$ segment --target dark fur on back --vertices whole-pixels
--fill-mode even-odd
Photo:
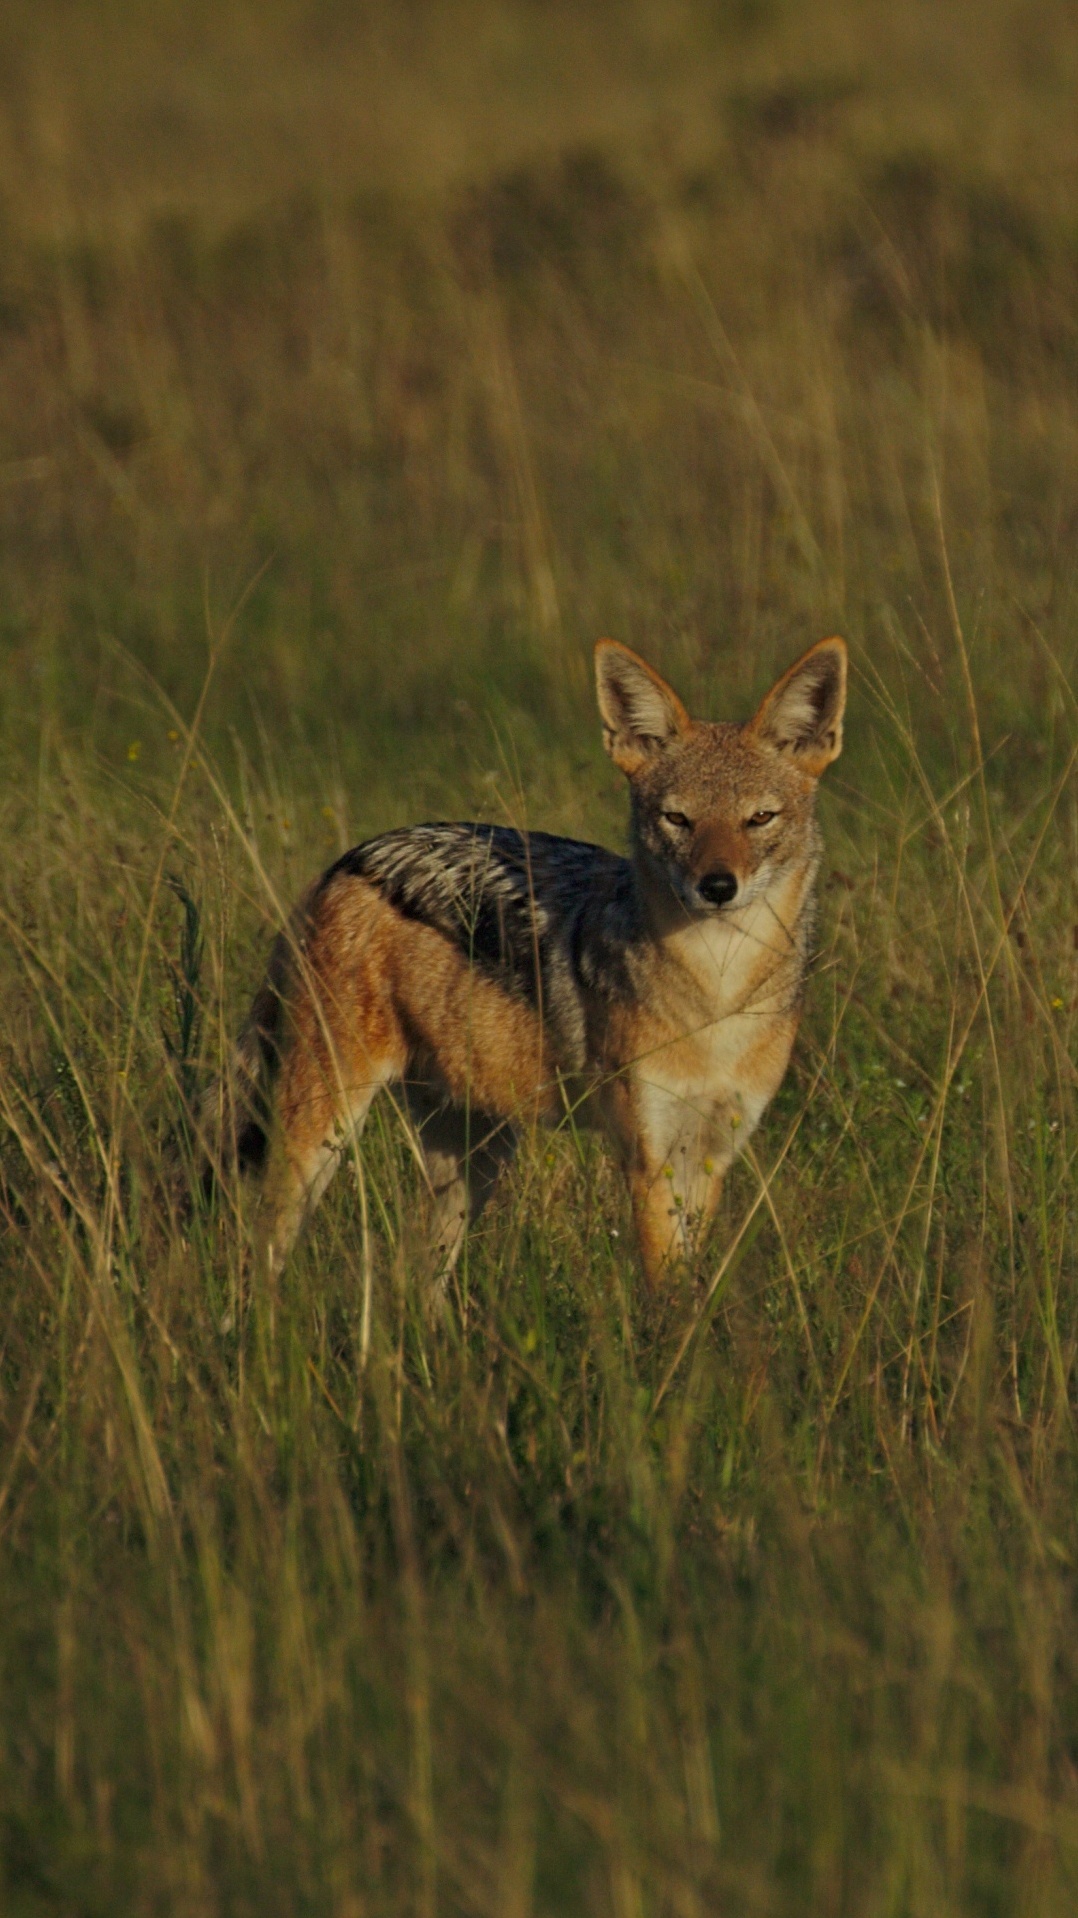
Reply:
[[[343,873],[374,884],[396,911],[438,929],[480,970],[538,1009],[573,1055],[583,1043],[582,991],[605,981],[606,990],[627,989],[626,948],[639,933],[635,891],[630,862],[598,846],[540,832],[523,833],[510,827],[462,823],[423,825],[386,833],[349,851],[323,876],[322,887]]]

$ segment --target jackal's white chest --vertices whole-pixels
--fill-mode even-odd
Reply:
[[[794,1030],[797,964],[795,949],[788,935],[777,941],[772,914],[757,925],[749,914],[740,924],[694,928],[682,938],[675,959],[690,983],[679,1015],[676,992],[671,992],[664,1009],[670,1038],[635,1063],[633,1078],[639,1124],[659,1157],[673,1158],[678,1151],[726,1164],[751,1135],[785,1072]]]
[[[725,1162],[743,1145],[756,1127],[780,1079],[785,1059],[760,1058],[760,1032],[747,1017],[729,1016],[713,1026],[662,1049],[638,1063],[633,1073],[635,1097],[640,1126],[660,1156],[671,1157],[679,1145]]]

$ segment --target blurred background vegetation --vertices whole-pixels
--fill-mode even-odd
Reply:
[[[703,697],[743,706],[781,655],[835,623],[876,655],[893,653],[895,623],[947,709],[952,688],[931,639],[946,622],[937,492],[961,614],[975,624],[991,723],[1041,732],[1053,674],[1028,634],[1067,631],[1074,577],[1076,45],[1071,7],[1009,7],[735,4],[521,4],[23,6],[12,0],[0,25],[0,463],[5,721],[9,735],[74,725],[110,752],[125,741],[117,644],[189,703],[200,680],[208,634],[258,576],[213,694],[210,725],[294,735],[368,781],[407,727],[409,759],[458,768],[490,743],[464,702],[590,739],[587,649],[602,629],[652,648]],[[994,673],[1018,642],[1024,671]]]
[[[1070,1914],[1078,1897],[1074,1300],[1075,678],[1078,529],[1078,17],[1068,0],[809,0],[223,0],[6,0],[0,20],[0,1395],[0,1863],[10,1912],[611,1913]],[[846,755],[828,779],[822,952],[796,1068],[729,1195],[710,1256],[653,1311],[640,1300],[618,1187],[596,1147],[536,1141],[470,1249],[450,1324],[431,1324],[414,1236],[415,1173],[388,1122],[364,1142],[370,1232],[352,1188],[329,1205],[276,1302],[245,1298],[243,1218],[182,1219],[177,1194],[198,1091],[217,1067],[284,905],[336,849],[417,816],[492,816],[618,842],[624,802],[597,742],[589,650],[608,631],[661,664],[697,712],[739,718],[795,652],[830,629],[847,635],[855,669]]]

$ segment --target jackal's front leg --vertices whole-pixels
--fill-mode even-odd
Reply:
[[[609,1114],[618,1137],[628,1180],[641,1258],[649,1285],[655,1286],[676,1262],[693,1256],[717,1208],[725,1174],[734,1156],[739,1134],[739,1115],[725,1101],[701,1103],[662,1083],[641,1082],[621,1088]]]
[[[727,1162],[720,1165],[706,1155],[697,1163],[688,1163],[685,1152],[676,1152],[662,1164],[634,1167],[629,1176],[630,1193],[641,1259],[649,1286],[655,1288],[675,1263],[692,1256],[718,1206]]]

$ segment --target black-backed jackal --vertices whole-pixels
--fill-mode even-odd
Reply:
[[[433,1236],[445,1271],[527,1123],[597,1122],[608,1132],[626,1172],[645,1274],[654,1285],[670,1259],[688,1251],[716,1207],[725,1173],[779,1086],[791,1054],[814,929],[814,885],[821,848],[813,811],[818,777],[841,750],[846,676],[845,643],[833,637],[816,644],[787,671],[746,725],[693,721],[667,682],[626,646],[604,639],[596,647],[597,692],[606,749],[631,786],[632,846],[628,860],[591,844],[484,824],[436,824],[389,832],[346,853],[308,891],[276,945],[224,1087],[223,1123],[241,1169],[262,1175],[260,1231],[264,1263],[275,1272],[324,1191],[379,1088],[391,1088],[410,1116],[430,1181]]]

